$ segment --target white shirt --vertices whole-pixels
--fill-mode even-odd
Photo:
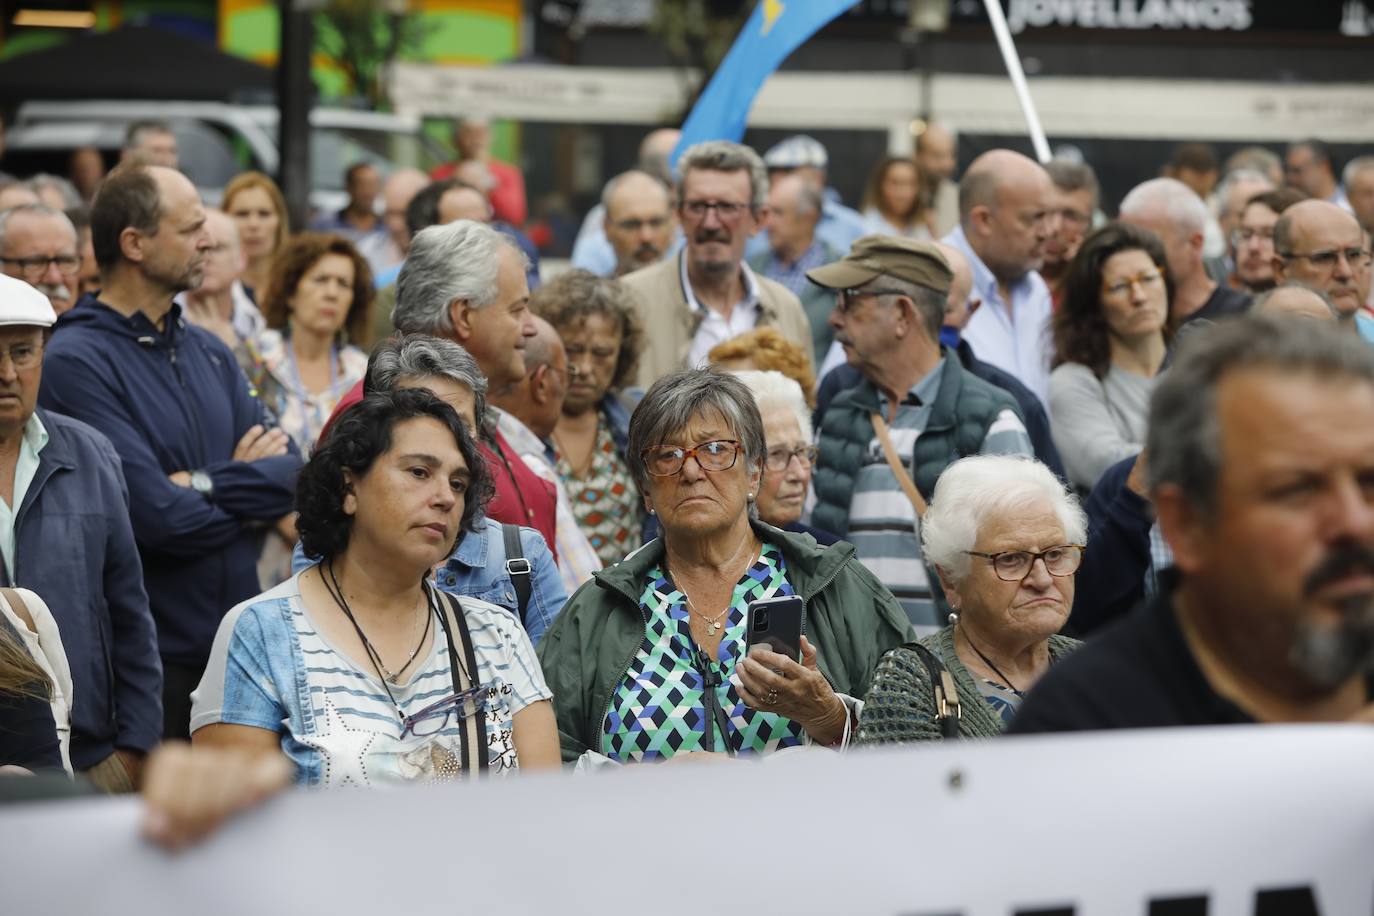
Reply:
[[[686,255],[680,259],[681,283],[689,308],[704,315],[693,339],[688,356],[688,367],[699,368],[708,365],[708,353],[718,344],[753,330],[757,323],[760,311],[760,301],[757,281],[751,269],[743,261],[739,264],[745,292],[744,298],[732,308],[728,317],[713,309],[703,307],[696,297],[688,276]]]
[[[1010,289],[1012,303],[1003,302],[996,278],[973,250],[959,226],[941,241],[963,251],[971,264],[974,279],[972,295],[981,299],[982,303],[963,330],[962,337],[971,345],[975,357],[1013,375],[1048,405],[1049,371],[1052,349],[1049,327],[1052,305],[1049,289],[1037,271],[1030,271]]]

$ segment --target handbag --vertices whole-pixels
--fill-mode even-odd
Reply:
[[[919,657],[929,674],[937,721],[942,739],[954,739],[959,737],[959,724],[962,714],[960,702],[955,682],[951,674],[938,657],[928,647],[916,642],[904,644]]]

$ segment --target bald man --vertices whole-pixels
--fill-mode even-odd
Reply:
[[[657,262],[671,249],[677,226],[669,188],[655,177],[641,170],[631,170],[615,177],[604,188],[602,199],[605,214],[604,232],[616,256],[615,276],[620,276]]]
[[[1338,310],[1338,320],[1347,325],[1353,325],[1362,305],[1368,298],[1371,283],[1369,241],[1354,216],[1342,207],[1324,200],[1305,200],[1288,207],[1274,226],[1274,275],[1277,286],[1294,279],[1310,285],[1329,296]]]
[[[1330,322],[1336,321],[1338,312],[1333,301],[1325,294],[1303,284],[1291,283],[1284,286],[1277,287],[1256,297],[1252,309],[1255,313],[1288,315],[1306,319]]]
[[[971,317],[963,334],[983,360],[1009,373],[1047,404],[1050,351],[1051,346],[1047,328],[1051,310],[1050,290],[1038,272],[1044,258],[1044,246],[1051,233],[1050,204],[1053,183],[1045,169],[1030,158],[1011,150],[997,149],[977,157],[965,173],[959,191],[960,225],[941,241],[960,251],[969,261],[973,275],[973,294],[983,306]]]
[[[556,492],[556,520],[557,564],[563,584],[570,594],[603,565],[573,513],[571,502],[552,462],[549,443],[562,410],[568,383],[568,363],[565,348],[555,329],[543,318],[532,316],[536,334],[526,340],[524,352],[526,376],[501,391],[492,391],[490,399],[500,432],[533,472],[554,485]]]
[[[413,168],[403,168],[394,172],[387,178],[382,187],[383,219],[391,244],[393,263],[386,271],[389,275],[384,283],[382,279],[382,272],[377,273],[378,287],[394,281],[401,262],[408,251],[411,237],[406,225],[405,216],[407,207],[419,191],[429,184],[429,179],[421,170]]]
[[[600,276],[616,276],[619,260],[605,231],[606,208],[604,189],[602,201],[592,208],[583,219],[571,255],[571,266],[588,270]],[[682,135],[679,130],[668,128],[661,128],[650,132],[641,140],[636,169],[659,179],[666,186],[672,186],[674,181],[671,167],[672,155]],[[675,227],[673,247],[680,239],[680,234]]]

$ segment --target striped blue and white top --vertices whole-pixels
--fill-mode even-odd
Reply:
[[[855,478],[846,539],[855,545],[857,558],[897,597],[920,636],[930,635],[943,627],[931,590],[930,576],[922,557],[916,513],[887,462],[876,434],[868,443],[863,462]],[[944,359],[910,389],[888,429],[897,453],[909,460],[916,442],[926,426],[938,392]],[[986,431],[979,453],[1034,455],[1029,437],[1019,417],[1009,409],[1002,411]],[[887,398],[879,391],[880,410],[887,416]]]
[[[368,786],[453,779],[461,776],[461,722],[452,714],[433,735],[401,737],[402,722],[375,671],[356,664],[319,633],[300,597],[299,575],[236,607],[222,620],[207,669],[193,699],[191,731],[216,723],[247,725],[280,733],[283,752],[296,764],[300,783],[322,786]],[[512,737],[512,719],[523,707],[552,698],[525,630],[508,610],[476,599],[461,597],[477,661],[477,680],[487,688],[485,696],[489,773],[504,775],[519,766]],[[391,693],[407,716],[454,692],[446,641],[436,619],[432,646],[418,670],[406,683],[391,686]]]

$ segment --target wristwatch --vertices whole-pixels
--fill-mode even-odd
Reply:
[[[195,470],[190,473],[190,488],[207,497],[213,493],[214,487],[213,481],[209,474],[202,470]]]

